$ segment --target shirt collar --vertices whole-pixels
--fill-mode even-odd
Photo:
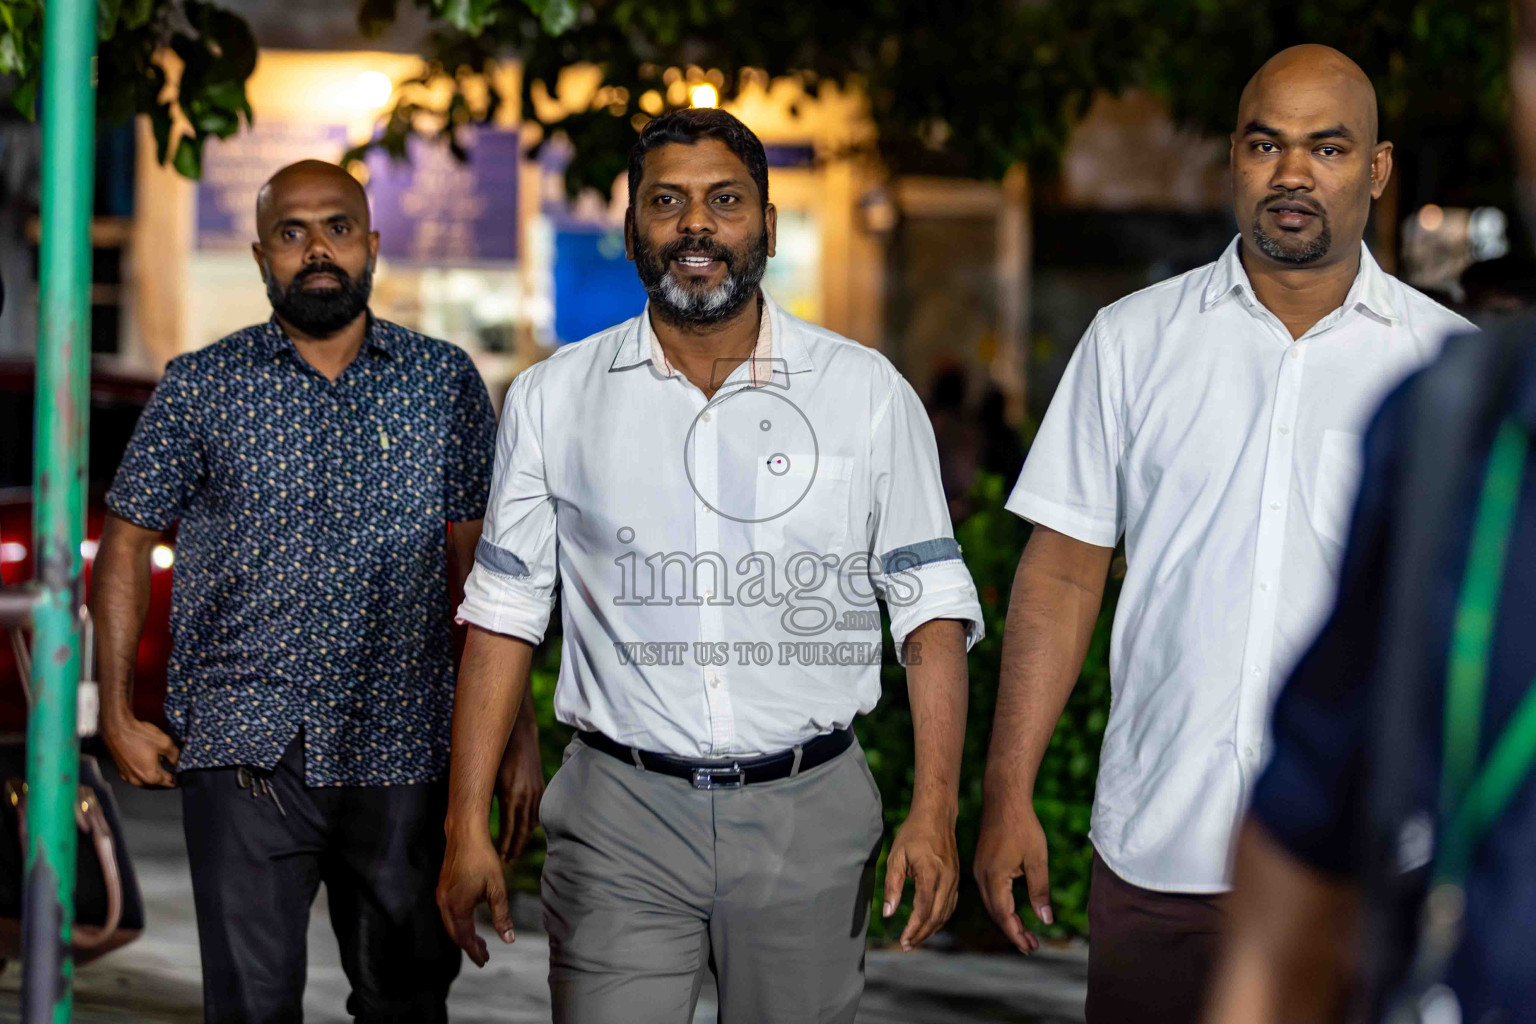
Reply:
[[[293,344],[274,314],[259,328],[256,340],[258,356],[269,360],[284,352],[295,351]],[[364,348],[386,355],[393,355],[388,339],[389,333],[388,326],[372,314],[370,309],[367,313]]]
[[[777,304],[766,292],[762,292],[762,312],[758,340],[749,361],[749,383],[754,386],[776,383],[780,386],[788,386],[781,378],[788,374],[813,370],[814,366],[796,322],[786,316]],[[675,372],[667,363],[650,321],[650,305],[649,301],[641,314],[625,325],[623,336],[610,370],[621,370],[648,363],[662,376],[673,376]]]
[[[1359,307],[1377,319],[1390,324],[1398,322],[1398,314],[1391,277],[1381,269],[1362,241],[1359,271],[1340,309],[1347,310]],[[1250,302],[1258,303],[1240,257],[1241,235],[1232,241],[1219,259],[1214,263],[1202,297],[1202,310],[1207,311],[1233,296],[1240,294]]]

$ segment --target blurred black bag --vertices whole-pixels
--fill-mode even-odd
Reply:
[[[144,928],[144,904],[122,837],[121,824],[113,796],[94,756],[80,756],[79,792],[74,811],[80,834],[76,865],[76,915],[71,941],[77,963],[86,962],[131,942]],[[21,911],[24,893],[26,769],[25,742],[20,738],[0,739],[0,959],[19,957],[21,944]]]

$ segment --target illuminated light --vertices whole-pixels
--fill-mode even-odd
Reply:
[[[387,74],[374,70],[360,72],[352,84],[349,99],[350,104],[359,109],[375,109],[387,103],[394,91],[394,84]]]
[[[5,542],[0,544],[0,563],[15,563],[24,561],[28,553],[26,546],[18,542]]]
[[[639,105],[642,111],[652,116],[657,116],[661,114],[664,108],[664,101],[660,92],[652,88],[643,93],[639,99]]]
[[[98,549],[98,543],[93,540],[86,539],[81,541],[80,548],[81,557],[87,560],[91,560],[96,556]]]
[[[717,89],[712,85],[704,83],[692,87],[689,92],[690,106],[697,108],[714,108],[718,106],[719,96]]]
[[[174,551],[166,545],[156,545],[152,552],[152,561],[155,567],[162,569],[169,569],[173,566],[175,559]]]
[[[1431,232],[1438,231],[1443,224],[1445,217],[1443,209],[1435,204],[1428,204],[1421,208],[1418,214],[1418,223],[1423,230]]]

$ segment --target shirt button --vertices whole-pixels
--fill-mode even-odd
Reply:
[[[1266,582],[1262,582],[1259,586],[1260,591],[1265,592],[1269,591],[1269,584]]]
[[[1261,668],[1258,666],[1254,666],[1250,669],[1253,676],[1257,677],[1261,675]]]
[[[703,599],[708,600],[712,599],[715,596],[713,588],[706,588],[701,591],[701,595]]]
[[[1283,436],[1289,434],[1290,430],[1289,427],[1281,426],[1278,432]]]
[[[711,689],[718,689],[720,685],[720,680],[718,676],[712,676],[709,677],[709,685]]]
[[[1242,753],[1245,758],[1251,760],[1255,757],[1255,749],[1251,746],[1243,746]]]
[[[709,423],[712,419],[712,413],[708,411],[704,411],[699,417],[702,423]]]
[[[1279,510],[1281,507],[1280,503],[1276,502],[1271,502],[1269,506],[1271,510]]]

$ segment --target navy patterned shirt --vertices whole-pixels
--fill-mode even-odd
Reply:
[[[484,384],[463,350],[370,316],[365,345],[334,383],[306,363],[275,320],[237,332],[207,348],[172,360],[139,422],[106,500],[116,516],[157,531],[179,521],[166,715],[182,746],[180,770],[238,765],[273,767],[296,732],[304,731],[307,783],[313,786],[409,784],[434,780],[445,772],[455,675],[447,555],[447,523],[481,518],[487,501],[494,447],[494,416]]]

